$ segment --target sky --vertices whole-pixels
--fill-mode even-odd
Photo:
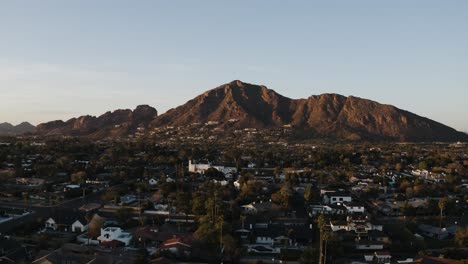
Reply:
[[[206,0],[194,1],[158,1],[82,0],[78,1],[46,0],[37,1],[5,0],[0,2],[0,122],[18,123],[28,121],[34,124],[59,119],[65,120],[83,114],[99,115],[107,111],[122,108],[134,109],[137,105],[146,104],[153,106],[161,113],[182,104],[205,91],[234,80],[264,85],[289,98],[301,98],[324,93],[336,93],[361,97],[392,105],[438,121],[459,130],[468,132],[468,1],[397,0],[387,1],[364,0],[320,1],[245,0],[233,1]]]

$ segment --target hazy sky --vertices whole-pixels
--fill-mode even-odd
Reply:
[[[29,121],[35,124],[56,119],[65,119],[84,114],[98,115],[118,108],[133,108],[139,104],[149,104],[157,108],[160,113],[184,103],[200,93],[235,79],[257,84],[263,84],[288,97],[297,98],[329,92],[362,97],[393,105],[446,124],[460,130],[468,131],[468,1],[395,0],[389,1],[368,0],[316,1],[251,0],[239,1],[129,1],[83,1],[36,1],[6,0],[0,2],[0,122],[6,121],[14,123]]]

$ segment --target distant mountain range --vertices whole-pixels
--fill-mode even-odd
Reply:
[[[141,105],[132,111],[128,109],[122,110],[109,111],[98,117],[88,115],[75,118],[73,118],[65,122],[60,120],[39,124],[36,128],[36,134],[43,135],[55,135],[86,136],[94,138],[119,137],[136,132],[139,127],[146,128],[157,116],[157,110],[154,108],[147,105]]]
[[[123,136],[136,131],[138,127],[151,128],[166,126],[184,126],[212,121],[219,127],[227,129],[250,128],[271,128],[287,126],[307,133],[312,137],[320,137],[355,140],[424,141],[468,141],[468,135],[464,133],[429,119],[395,107],[352,96],[347,97],[337,94],[328,94],[314,95],[304,99],[293,99],[283,96],[264,86],[250,84],[235,80],[208,91],[181,105],[158,116],[156,109],[146,105],[138,107],[134,110],[117,110],[113,112],[108,112],[98,117],[90,116],[83,116],[65,121],[54,121],[38,125],[36,131],[37,135],[52,135],[57,134],[77,136],[89,136],[94,138],[113,137]]]
[[[35,130],[35,126],[27,122],[23,122],[15,126],[9,123],[4,122],[6,123],[0,123],[0,135],[18,135],[30,132],[32,132]]]

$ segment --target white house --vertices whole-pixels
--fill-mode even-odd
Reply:
[[[48,229],[57,230],[58,226],[54,219],[50,217],[50,218],[47,219],[45,223],[45,228]]]
[[[357,234],[366,234],[370,231],[373,230],[377,230],[382,231],[383,228],[382,225],[374,224],[370,222],[367,218],[361,217],[354,217],[348,216],[346,221],[339,220],[331,221],[330,222],[331,231],[336,232],[340,230],[350,231],[354,231]]]
[[[118,241],[124,243],[126,247],[127,246],[129,245],[132,238],[132,237],[131,233],[123,232],[121,228],[117,227],[107,227],[103,229],[101,227],[101,235],[96,239],[100,241],[100,243],[105,242]]]
[[[240,190],[241,185],[239,181],[240,180],[235,180],[237,181],[233,181],[235,182],[233,183],[235,188],[238,190]]]
[[[226,175],[227,174],[237,173],[237,168],[233,167],[217,166],[213,166],[210,164],[196,164],[192,163],[192,160],[189,160],[189,166],[188,168],[189,172],[198,173],[204,174],[206,170],[210,169],[208,168],[213,168],[221,172]]]
[[[78,220],[76,220],[76,221],[72,223],[71,228],[72,232],[76,232],[80,233],[85,232],[88,228],[88,226],[86,222],[82,223],[82,221]]]
[[[352,214],[355,213],[363,213],[365,212],[365,208],[364,205],[352,202],[347,202],[342,205],[346,208],[347,212]]]
[[[81,233],[86,231],[88,227],[87,222],[83,215],[72,212],[67,212],[69,213],[64,214],[59,217],[54,217],[56,218],[50,217],[45,221],[45,229],[66,231],[77,232]],[[54,220],[57,219],[58,221]]]
[[[158,180],[154,179],[156,178],[151,178],[149,181],[149,185],[153,186],[158,184]]]
[[[352,198],[350,194],[343,192],[327,192],[323,194],[323,202],[326,204],[331,204],[347,202],[351,202],[352,200]]]
[[[344,206],[340,206],[340,204],[336,204],[332,205],[311,205],[309,209],[309,216],[312,217],[315,215],[323,214],[330,215],[341,215],[345,213],[346,209]]]

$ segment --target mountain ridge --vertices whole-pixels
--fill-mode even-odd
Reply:
[[[251,128],[273,128],[287,125],[299,130],[309,131],[311,137],[320,137],[355,140],[425,141],[449,141],[468,140],[467,135],[445,125],[391,105],[353,96],[345,96],[333,93],[327,93],[319,95],[312,95],[307,98],[293,99],[286,97],[263,85],[255,85],[236,80],[206,91],[183,104],[169,110],[158,116],[156,110],[145,113],[151,107],[147,106],[143,107],[141,114],[133,114],[138,108],[134,111],[128,110],[117,110],[113,112],[107,112],[99,117],[83,116],[65,121],[55,121],[38,125],[37,130],[38,134],[61,134],[83,136],[103,137],[108,136],[112,137],[125,135],[135,130],[136,123],[150,129],[166,126],[186,126],[196,123],[216,123],[218,127],[226,129]],[[123,125],[130,128],[116,132],[108,127]],[[134,121],[141,115],[140,121]]]
[[[152,121],[157,115],[157,110],[149,105],[139,105],[134,110],[126,109],[119,109],[112,111],[108,111],[99,116],[84,115],[76,118],[72,118],[66,121],[58,120],[48,122],[37,125],[35,133],[41,135],[59,135],[82,136],[86,136],[94,138],[119,137],[135,132],[140,127],[147,127],[150,121]]]
[[[11,124],[12,123],[4,122],[0,124],[0,135],[18,135],[30,132],[33,132],[35,128],[36,127],[28,122],[22,122],[16,126]]]

